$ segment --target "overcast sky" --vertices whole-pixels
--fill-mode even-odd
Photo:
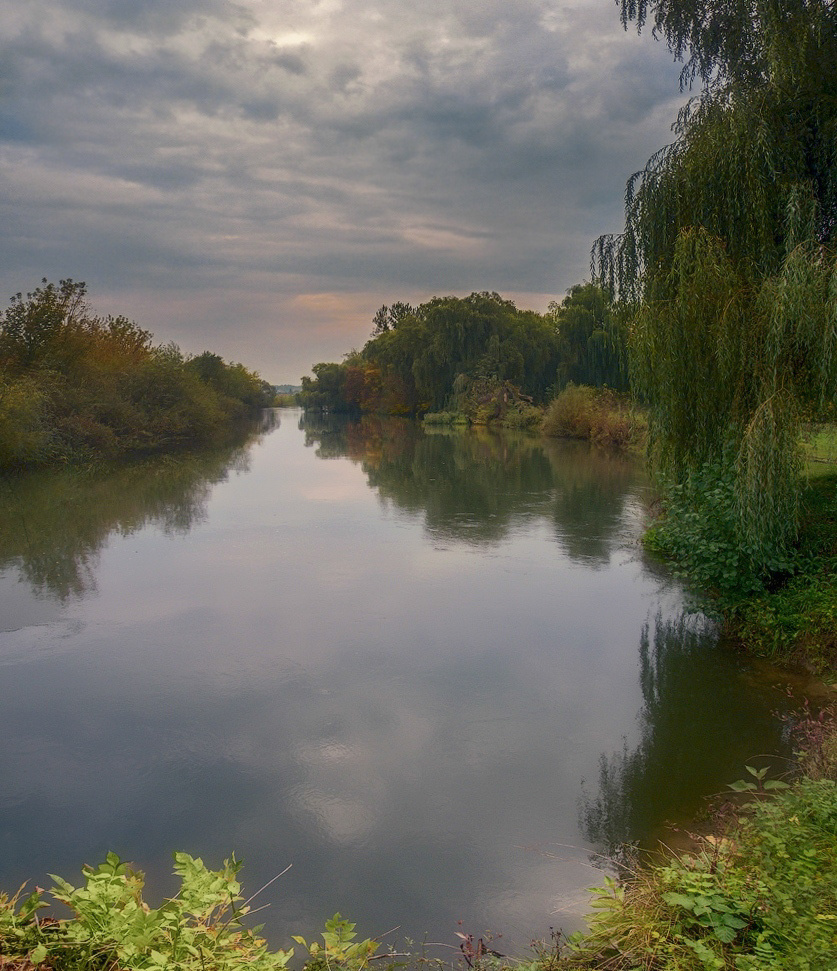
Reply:
[[[14,292],[30,290],[43,278],[85,280],[96,311],[130,316],[162,341],[175,340],[189,354],[208,349],[258,370],[268,381],[297,383],[317,360],[336,360],[369,337],[373,313],[383,303],[490,289],[538,311],[589,275],[589,250],[596,235],[621,228],[625,179],[667,140],[680,103],[679,70],[664,45],[622,29],[612,0],[4,0],[0,41],[0,307]]]

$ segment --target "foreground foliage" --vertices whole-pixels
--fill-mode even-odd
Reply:
[[[111,852],[99,867],[84,867],[85,885],[77,887],[54,875],[52,898],[73,910],[72,919],[38,918],[38,911],[47,905],[40,890],[21,900],[0,894],[0,960],[21,968],[39,965],[58,971],[80,971],[84,969],[120,969],[140,971],[157,968],[171,968],[186,971],[269,971],[287,966],[294,949],[270,951],[256,929],[248,929],[242,921],[250,911],[250,899],[244,901],[237,877],[241,864],[231,859],[218,871],[208,870],[201,860],[176,852],[174,872],[182,880],[179,894],[153,909],[142,899],[143,877]],[[377,941],[355,941],[354,925],[337,914],[326,923],[322,944],[295,939],[310,955],[305,967],[320,968],[330,967],[361,971],[378,947]]]
[[[99,316],[87,305],[85,284],[63,279],[58,285],[46,282],[27,295],[18,294],[0,317],[0,470],[17,469],[70,460],[107,459],[129,453],[165,451],[188,445],[216,442],[233,422],[272,403],[272,388],[240,364],[229,364],[210,352],[187,359],[174,344],[154,346],[151,334],[124,317]]]
[[[753,803],[725,837],[708,837],[698,851],[644,869],[624,885],[610,879],[596,893],[589,934],[572,937],[554,968],[606,968],[615,971],[797,971],[816,971],[837,966],[837,855],[833,852],[837,833],[837,784],[831,779],[804,779],[782,794]]]
[[[831,721],[821,724],[809,715],[807,733],[820,733],[816,774],[771,795],[760,771],[751,771],[757,781],[731,787],[754,792],[755,799],[741,808],[723,835],[702,838],[698,850],[645,867],[623,882],[608,878],[594,893],[589,931],[536,947],[533,959],[515,964],[487,947],[461,950],[468,967],[497,971],[566,971],[588,969],[615,971],[817,971],[837,965],[837,787],[834,757],[837,734]],[[230,860],[217,872],[185,854],[175,854],[175,871],[182,881],[181,892],[155,909],[142,901],[142,877],[111,853],[101,866],[85,868],[85,884],[79,888],[56,876],[52,896],[72,909],[74,917],[64,920],[36,916],[45,905],[41,890],[23,899],[0,896],[0,965],[20,970],[39,966],[59,971],[172,968],[187,971],[267,971],[288,966],[294,949],[270,951],[257,932],[243,926],[251,900],[243,900],[237,875],[240,864]],[[295,936],[309,971],[363,971],[379,954],[375,940],[356,941],[355,926],[337,914],[327,922],[321,943]],[[444,964],[421,955],[397,955],[440,969]],[[391,968],[396,955],[382,954]]]

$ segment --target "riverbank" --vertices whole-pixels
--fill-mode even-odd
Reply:
[[[450,426],[485,425],[536,432],[552,438],[587,440],[597,445],[615,450],[639,452],[644,449],[647,435],[647,420],[644,410],[633,401],[628,393],[580,385],[569,384],[544,407],[535,405],[530,398],[509,382],[485,379],[470,381],[466,390],[455,396],[452,410],[427,413],[422,420],[426,426]]]
[[[646,549],[667,559],[691,588],[697,606],[722,620],[725,633],[750,653],[791,668],[802,668],[829,682],[837,678],[837,426],[827,425],[810,428],[803,443],[806,465],[804,487],[800,497],[800,528],[797,543],[786,563],[779,565],[768,581],[757,575],[747,576],[746,552],[738,548],[730,524],[735,498],[732,482],[719,482],[712,472],[704,485],[697,474],[692,491],[680,490],[668,498],[672,516],[659,509],[644,538]],[[645,449],[648,425],[643,411],[634,406],[628,396],[600,389],[570,386],[558,395],[547,408],[539,428],[545,435],[585,439],[606,447],[635,451]]]
[[[228,363],[210,352],[188,357],[175,344],[153,345],[152,335],[125,317],[99,316],[87,305],[85,284],[63,279],[59,286],[45,282],[31,293],[14,298],[10,308],[0,315],[0,473],[111,460],[127,456],[170,452],[222,442],[241,420],[255,415],[274,402],[273,388],[241,364]]]
[[[831,683],[837,675],[837,469],[825,466],[815,478],[809,478],[800,496],[800,528],[797,542],[783,566],[767,579],[747,573],[746,552],[736,547],[724,530],[725,513],[734,499],[732,489],[712,488],[700,494],[698,508],[693,509],[694,497],[682,497],[688,508],[675,508],[673,515],[660,514],[643,538],[646,549],[667,559],[691,588],[696,606],[719,617],[725,633],[750,653],[791,668],[801,668]],[[676,506],[681,497],[675,495],[673,501]]]
[[[542,952],[538,964],[545,971],[571,971],[584,968],[612,971],[698,971],[709,968],[719,971],[816,971],[837,966],[837,801],[837,710],[833,704],[817,713],[806,707],[789,725],[797,750],[796,778],[786,782],[748,765],[746,778],[729,787],[735,792],[718,808],[711,834],[696,838],[696,851],[675,854],[636,869],[620,882],[609,880],[595,892],[589,933],[554,942],[551,948]]]
[[[730,787],[748,797],[745,802],[727,803],[713,834],[699,838],[697,850],[638,867],[620,881],[609,877],[593,894],[589,931],[534,944],[529,959],[510,960],[473,935],[459,933],[461,956],[456,964],[420,953],[394,953],[370,938],[358,942],[354,924],[337,914],[327,922],[321,943],[292,937],[306,971],[366,971],[369,967],[444,966],[495,971],[817,971],[837,965],[837,743],[833,706],[823,718],[806,711],[792,727],[800,746],[800,777],[790,785],[749,766],[747,779]],[[251,909],[236,876],[241,865],[228,860],[220,871],[209,871],[200,860],[176,852],[174,869],[182,884],[178,894],[154,909],[142,899],[143,878],[112,853],[99,867],[85,867],[83,886],[76,887],[56,876],[49,897],[74,911],[72,919],[38,918],[38,911],[48,906],[44,891],[9,898],[0,893],[0,967],[7,971],[88,971],[118,968],[133,971],[164,967],[199,971],[270,971],[288,966],[295,948],[273,951],[244,921]]]

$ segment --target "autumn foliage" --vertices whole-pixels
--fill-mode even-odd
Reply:
[[[73,459],[112,458],[126,453],[151,452],[212,442],[233,422],[270,402],[270,387],[240,364],[228,364],[211,352],[187,359],[174,344],[154,346],[151,334],[123,316],[98,316],[87,305],[85,284],[63,279],[58,285],[45,281],[31,293],[15,295],[5,313],[0,314],[0,469],[14,469]]]

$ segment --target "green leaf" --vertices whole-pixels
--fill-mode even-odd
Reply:
[[[41,943],[35,948],[33,950],[30,955],[30,960],[33,964],[38,965],[44,962],[47,956],[48,950],[45,944]]]

